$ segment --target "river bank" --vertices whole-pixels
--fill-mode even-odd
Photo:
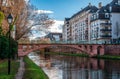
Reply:
[[[119,69],[120,63],[119,65],[120,61],[118,60],[116,61],[112,60],[96,59],[98,58],[84,57],[76,56],[60,55],[60,53],[51,53],[53,54],[46,53],[46,55],[44,54],[38,54],[34,52],[35,53],[29,53],[32,54],[27,56],[31,56],[30,59],[36,63],[42,68],[47,75],[48,75],[49,79],[78,79],[82,78],[84,79],[89,76],[90,79],[103,79],[107,78],[105,79],[110,79],[114,77],[115,79],[119,79],[119,77],[118,77],[120,74],[119,75],[120,67]],[[104,74],[109,74],[107,75]],[[111,73],[112,71],[112,75]]]
[[[116,60],[120,60],[120,56],[118,55],[119,56],[111,55],[99,55],[91,57],[87,54],[81,54],[69,53],[71,54],[67,53],[57,52],[58,53],[54,52],[47,52],[49,53],[44,53],[46,54],[59,55],[72,56],[87,57],[90,58],[105,59]]]
[[[8,60],[0,60],[0,79],[14,79],[19,67],[19,62],[15,60],[11,60],[11,71],[9,76],[8,73]]]
[[[33,61],[26,56],[25,58],[24,56],[25,68],[25,73],[23,79],[50,79],[48,77],[40,67],[36,65]]]

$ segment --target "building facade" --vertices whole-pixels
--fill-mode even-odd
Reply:
[[[89,2],[89,5],[74,15],[68,20],[66,21],[65,19],[65,23],[63,29],[67,31],[63,31],[63,35],[65,35],[63,39],[66,40],[67,37],[67,41],[71,40],[73,44],[74,43],[99,43],[97,44],[109,43],[116,42],[116,40],[120,39],[120,21],[119,23],[120,19],[120,0],[113,0],[113,1],[105,6],[102,6],[102,5],[101,1],[98,5],[98,8],[94,6],[92,6]],[[69,28],[71,30],[66,30]]]
[[[45,36],[45,38],[49,38],[52,43],[58,43],[62,41],[62,33],[52,33],[54,32],[50,33],[49,34]]]
[[[91,26],[90,24],[91,28],[91,40],[93,40],[95,42],[94,40],[96,40],[96,43],[101,43],[99,44],[104,43],[109,43],[116,42],[117,40],[120,36],[120,31],[119,33],[120,29],[120,22],[119,24],[120,18],[120,0],[113,0],[113,1],[105,6],[100,6],[99,7],[97,11],[98,12],[93,13],[91,16]],[[101,3],[99,4],[101,5]]]
[[[63,27],[62,34],[64,40],[63,41],[63,42],[67,42],[70,38],[69,36],[72,36],[70,35],[71,31],[70,33],[69,22],[70,18],[65,18]]]
[[[91,5],[91,3],[88,3],[90,4],[83,9],[82,10],[75,14],[70,18],[66,20],[65,18],[63,29],[63,36],[64,34],[63,38],[64,36],[63,40],[64,40],[71,43],[75,43],[88,42],[90,41],[90,30],[89,32],[90,28],[90,25],[89,27],[90,23],[90,17],[92,13],[97,11],[97,7]]]

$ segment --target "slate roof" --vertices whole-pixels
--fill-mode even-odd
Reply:
[[[112,11],[111,12],[120,12],[120,5],[116,4],[118,3],[118,0],[114,0],[108,4],[105,6],[104,6],[97,11],[99,13],[110,13],[110,6],[112,7]],[[118,7],[118,8],[117,9],[117,7]]]
[[[83,9],[78,12],[79,13],[74,14],[71,18],[72,18],[85,11],[86,11],[90,10],[90,14],[91,13],[95,12],[99,9],[95,6],[90,5],[92,6],[87,5],[89,6],[87,6]]]

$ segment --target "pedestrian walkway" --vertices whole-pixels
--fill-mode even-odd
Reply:
[[[15,79],[22,79],[25,71],[25,65],[23,61],[23,57],[21,57],[20,60],[20,66],[18,70],[18,72],[15,77]]]

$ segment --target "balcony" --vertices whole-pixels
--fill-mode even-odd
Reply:
[[[107,31],[111,31],[113,30],[106,28],[102,28],[104,29],[101,29],[99,30],[104,32]]]
[[[101,23],[100,25],[107,26],[105,25],[109,26],[107,25],[112,25],[112,23]]]
[[[101,35],[102,38],[111,38],[113,36],[109,35]]]

